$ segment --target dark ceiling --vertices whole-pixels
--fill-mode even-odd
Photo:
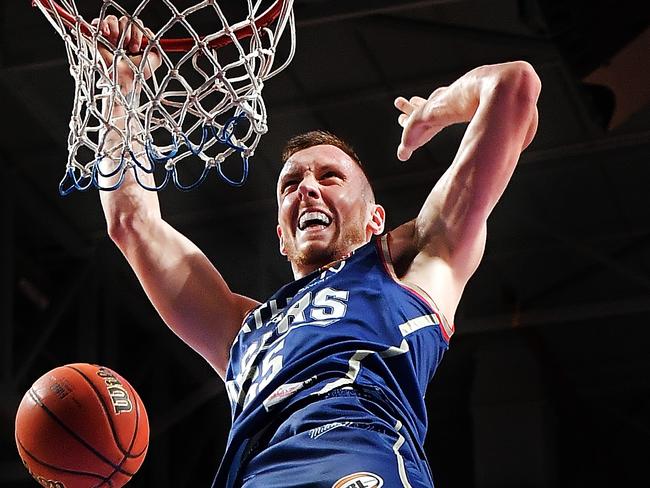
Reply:
[[[491,0],[487,1],[296,0],[297,53],[290,67],[265,85],[270,128],[253,158],[249,180],[244,188],[234,190],[215,178],[189,194],[170,188],[160,194],[164,216],[203,249],[235,290],[262,300],[291,278],[290,270],[276,250],[274,185],[282,142],[298,132],[321,127],[350,140],[363,160],[393,226],[414,217],[425,196],[452,159],[465,127],[449,127],[405,165],[395,158],[400,132],[392,102],[396,95],[426,95],[477,65],[523,59],[533,64],[543,82],[538,136],[525,153],[506,193],[490,218],[485,260],[467,288],[456,319],[457,335],[429,391],[430,434],[426,445],[438,487],[574,487],[649,486],[646,464],[650,454],[650,37],[646,2],[632,1]],[[0,169],[5,186],[2,194],[2,282],[0,484],[10,487],[36,486],[20,463],[13,440],[13,421],[18,402],[34,380],[53,367],[72,362],[95,362],[111,367],[130,380],[146,403],[152,427],[151,448],[144,465],[130,487],[208,487],[222,452],[229,425],[228,405],[220,380],[203,360],[180,342],[158,318],[121,255],[107,238],[96,191],[78,192],[64,198],[56,192],[65,167],[67,131],[73,91],[62,41],[28,0],[10,0],[0,4],[0,93],[5,121],[0,140]]]

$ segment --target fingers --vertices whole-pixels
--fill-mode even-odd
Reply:
[[[405,114],[409,115],[412,111],[426,103],[426,99],[421,97],[415,96],[408,100],[403,97],[398,97],[394,102],[395,107],[401,111]]]
[[[408,129],[405,129],[402,134],[401,140],[397,150],[397,157],[400,161],[404,162],[409,160],[414,151],[420,146],[412,144],[415,141],[411,141],[412,137],[410,137],[408,133]]]
[[[142,44],[142,41],[144,34],[143,30],[139,26],[132,22],[131,27],[131,40],[128,46],[128,50],[133,53],[140,52]]]
[[[414,96],[409,100],[412,105],[416,107],[420,107],[421,106],[427,102],[427,100],[421,97],[417,96]]]
[[[129,18],[122,16],[119,20],[119,29],[123,36],[122,45],[124,48],[128,50],[130,44],[131,38],[131,23]]]
[[[414,151],[421,147],[429,141],[444,128],[446,124],[440,123],[433,118],[423,117],[422,115],[428,111],[426,105],[424,108],[410,115],[404,122],[401,140],[397,153],[398,159],[405,161],[409,159]]]
[[[413,153],[412,151],[407,151],[405,147],[404,147],[401,143],[397,149],[397,159],[398,159],[403,162],[408,161]]]
[[[408,144],[406,140],[410,139],[409,135],[412,124],[417,115],[415,112],[421,107],[426,104],[427,100],[418,96],[414,96],[409,99],[402,97],[398,97],[394,102],[395,107],[402,112],[398,117],[398,123],[403,128],[402,139],[398,148],[397,155],[398,159],[402,161],[408,160],[411,156],[415,148]]]
[[[96,18],[92,20],[91,24],[95,27],[99,28],[100,32],[104,37],[108,38],[110,35],[110,28],[108,24],[108,20],[104,19],[100,22],[100,18]]]
[[[398,97],[394,102],[395,107],[399,109],[403,113],[398,116],[398,121],[399,125],[403,128],[407,125],[409,118],[414,111],[424,105],[428,101],[422,97],[414,96],[408,100],[403,97]]]
[[[400,144],[398,148],[397,155],[398,159],[403,162],[407,161],[411,157],[412,153],[412,151],[407,149],[403,144]]]
[[[110,15],[104,18],[100,23],[101,32],[111,44],[116,45],[119,38],[119,22],[116,16]]]
[[[141,50],[144,33],[142,26],[135,22],[129,17],[123,16],[118,19],[115,15],[108,15],[103,19],[94,19],[91,24],[100,29],[100,33],[112,44],[117,47],[122,46],[128,53],[136,53]]]
[[[410,114],[414,108],[410,103],[410,102],[403,97],[397,97],[394,102],[394,106],[405,114]]]
[[[440,87],[431,94],[428,99],[416,96],[410,98],[398,97],[393,104],[402,112],[398,118],[399,125],[403,128],[401,140],[397,153],[398,159],[402,161],[408,160],[414,151],[421,147],[447,126],[458,121],[447,111],[439,109],[443,106],[448,87]]]
[[[400,161],[407,161],[414,154],[412,153],[433,137],[433,133],[429,134],[431,128],[420,120],[413,117],[410,117],[404,125],[403,128],[401,139],[397,152],[397,156]]]

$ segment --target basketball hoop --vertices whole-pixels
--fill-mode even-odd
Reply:
[[[221,6],[214,0],[84,0],[77,5],[75,0],[32,0],[64,40],[75,88],[68,143],[68,158],[65,175],[58,187],[62,195],[92,187],[102,190],[114,190],[120,186],[128,169],[132,169],[139,184],[148,190],[157,191],[166,187],[170,181],[179,189],[189,191],[200,185],[213,168],[224,181],[233,186],[243,186],[248,174],[248,160],[268,129],[266,108],[262,96],[264,82],[281,71],[290,63],[295,51],[295,26],[292,8],[293,0],[223,0]],[[122,36],[115,47],[87,19],[97,18],[101,21],[108,15],[125,16],[143,32],[142,62],[136,64],[127,56]],[[121,93],[117,60],[125,61],[133,73],[134,89],[128,93]],[[149,79],[145,79],[146,58],[152,49],[159,54],[162,64]],[[103,106],[122,107],[124,124],[118,125]],[[112,51],[116,61],[107,65],[98,51],[100,44]],[[241,166],[236,171],[224,161],[236,152],[241,157]],[[274,68],[275,56],[278,50],[285,52],[284,60]],[[158,182],[152,185],[145,182],[144,174],[154,174]],[[200,26],[209,22],[211,34],[202,34]],[[288,25],[289,39],[281,37]],[[230,18],[244,19],[232,24]],[[107,179],[112,180],[110,185],[101,184]],[[108,132],[119,137],[106,138]]]

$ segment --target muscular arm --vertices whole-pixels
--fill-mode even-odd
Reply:
[[[431,295],[448,318],[452,320],[465,285],[478,266],[484,252],[487,219],[508,184],[521,153],[533,139],[537,126],[536,102],[542,85],[531,66],[523,61],[498,65],[484,66],[471,71],[449,86],[435,91],[428,99],[398,99],[395,105],[404,112],[400,119],[404,131],[398,154],[401,159],[408,159],[413,151],[425,143],[448,125],[470,121],[453,162],[431,191],[416,219],[391,232],[394,259],[402,271],[402,278],[421,287]]]
[[[258,303],[253,300],[233,293],[219,273],[202,252],[189,240],[162,219],[157,192],[144,190],[135,179],[132,170],[128,170],[121,186],[116,191],[100,191],[101,204],[106,218],[109,235],[127,259],[152,303],[166,324],[184,341],[204,357],[223,378],[225,373],[230,345],[238,331],[245,313]],[[117,128],[125,128],[124,108],[118,103],[104,107],[105,114]],[[108,17],[103,33],[115,41],[120,31],[128,27],[123,21]],[[111,156],[119,160],[121,139],[116,130],[105,131],[106,147],[117,148]],[[135,89],[131,71],[123,66],[118,71],[119,82],[125,92]],[[128,42],[128,36],[123,45],[131,45],[133,53],[139,51],[139,41]],[[153,187],[153,176],[142,172],[140,177]],[[115,164],[109,157],[100,163],[107,169]],[[104,177],[101,182],[103,186],[111,186],[114,182]],[[103,55],[107,62],[112,62],[112,55],[104,50]],[[154,70],[160,60],[150,59]]]

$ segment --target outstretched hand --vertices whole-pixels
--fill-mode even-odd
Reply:
[[[458,121],[458,115],[449,110],[449,105],[445,100],[447,93],[448,87],[441,87],[436,90],[426,99],[416,96],[409,99],[398,97],[394,102],[395,107],[402,112],[397,119],[403,129],[401,141],[396,156],[402,161],[408,160],[414,151],[429,141],[444,128]]]
[[[118,19],[115,15],[108,15],[102,20],[94,19],[91,24],[99,29],[104,38],[114,46],[120,45],[134,65],[140,68],[145,80],[151,77],[152,73],[161,65],[161,57],[155,48],[148,51],[146,59],[143,60],[144,55],[142,51],[144,34],[153,39],[153,34],[151,30],[146,28],[138,21],[134,21],[125,15]],[[134,71],[129,62],[123,58],[118,58],[116,65],[116,70],[119,83],[125,88],[130,89],[135,75]],[[105,63],[108,67],[114,62],[115,52],[100,43],[98,49]],[[120,44],[122,34],[124,38]]]

